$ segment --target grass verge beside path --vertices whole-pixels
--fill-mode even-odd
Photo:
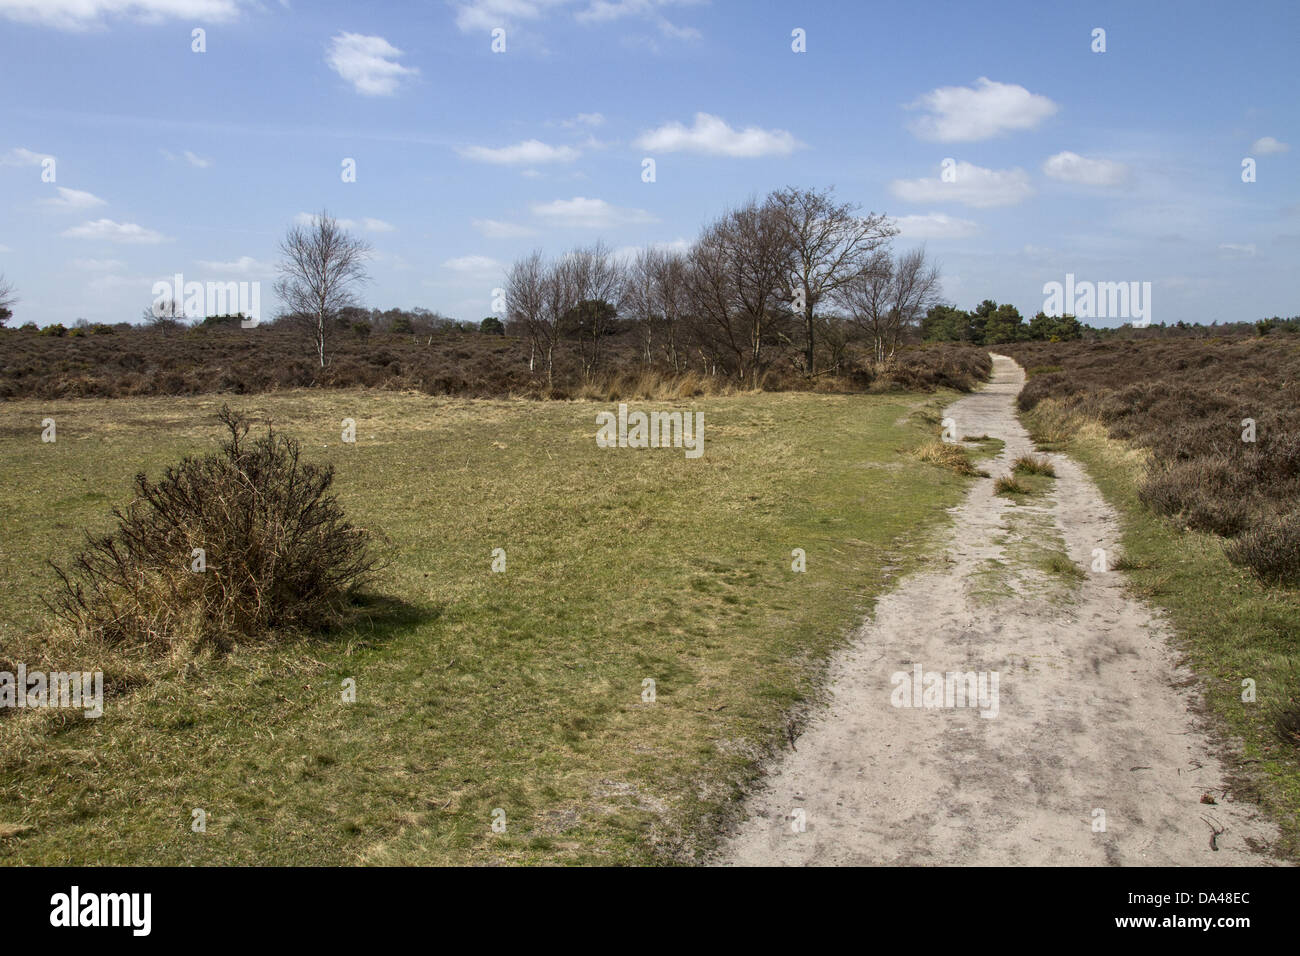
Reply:
[[[922,543],[962,495],[968,480],[909,454],[936,430],[926,421],[955,396],[759,394],[697,400],[705,418],[704,456],[688,461],[680,449],[600,449],[595,442],[597,404],[448,400],[404,393],[291,391],[225,399],[301,440],[306,458],[336,464],[341,502],[356,523],[388,534],[395,560],[373,588],[361,623],[337,634],[240,648],[224,660],[198,659],[108,703],[99,721],[60,711],[0,716],[0,860],[12,864],[426,864],[687,862],[708,849],[764,757],[785,744],[790,716],[816,696],[825,660],[890,582],[923,556]],[[218,397],[6,402],[0,412],[0,656],[23,661],[50,623],[40,601],[54,583],[45,559],[66,560],[86,530],[107,531],[110,509],[129,498],[131,478],[216,446]],[[344,417],[356,420],[356,445],[339,442]],[[341,703],[341,682],[355,678],[357,703]],[[46,416],[57,422],[57,442],[39,440]],[[207,812],[207,832],[191,832],[192,810]],[[506,572],[490,571],[495,547],[506,550]],[[796,547],[807,552],[807,572],[790,570]],[[646,678],[655,681],[655,702],[641,699]],[[496,809],[504,810],[505,832],[491,829]]]
[[[1064,419],[1049,399],[1022,416],[1032,436],[1045,448],[1063,451],[1080,461],[1122,519],[1122,566],[1136,593],[1149,603],[1165,610],[1191,665],[1201,678],[1206,704],[1221,729],[1242,742],[1241,753],[1233,755],[1237,773],[1235,800],[1256,800],[1269,810],[1282,829],[1281,851],[1293,860],[1300,858],[1300,741],[1284,742],[1277,733],[1277,718],[1300,707],[1300,591],[1264,585],[1247,571],[1230,563],[1223,553],[1222,540],[1215,535],[1183,530],[1143,507],[1136,492],[1145,464],[1145,455],[1122,442],[1110,439],[1104,427],[1094,422]],[[1255,681],[1255,703],[1243,701],[1243,680]]]

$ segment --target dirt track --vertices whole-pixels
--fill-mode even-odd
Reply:
[[[1273,843],[1276,831],[1254,806],[1225,796],[1225,772],[1196,712],[1191,672],[1177,666],[1165,625],[1128,593],[1121,571],[1093,571],[1095,548],[1112,555],[1119,539],[1116,515],[1078,465],[1063,455],[1050,455],[1059,476],[1047,494],[1018,505],[993,494],[992,480],[979,480],[956,510],[946,552],[933,570],[914,574],[878,602],[874,614],[831,665],[829,701],[749,803],[747,820],[724,845],[718,863],[742,865],[926,864],[953,865],[1238,865],[1276,862],[1258,850]],[[1005,440],[1004,453],[984,466],[996,478],[1034,447],[1013,412],[1024,371],[1009,358],[995,355],[993,383],[949,408],[961,437],[987,435]],[[909,690],[916,664],[925,672],[983,672],[986,676],[985,714],[976,706],[927,706]],[[1044,570],[1044,556],[1062,550],[1085,576]],[[992,703],[992,674],[997,673],[996,716]]]

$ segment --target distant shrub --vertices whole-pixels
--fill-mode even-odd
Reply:
[[[1240,488],[1249,478],[1229,460],[1223,457],[1203,457],[1159,464],[1150,469],[1138,488],[1140,500],[1155,512],[1177,518],[1190,529],[1211,532],[1230,537],[1242,531],[1248,520],[1247,502]]]
[[[333,469],[301,462],[298,443],[268,428],[265,436],[249,441],[247,420],[224,406],[218,417],[230,434],[217,453],[188,458],[166,470],[158,483],[137,475],[133,504],[113,511],[119,527],[110,535],[92,539],[67,571],[56,567],[62,586],[50,607],[82,636],[108,646],[142,647],[161,656],[208,647],[225,649],[244,639],[262,638],[276,631],[319,628],[339,620],[351,593],[378,567],[370,532],[350,525],[332,493]],[[195,549],[203,549],[206,568],[195,571]]]
[[[62,337],[66,335],[68,331],[61,323],[56,323],[45,327],[40,330],[41,335]]]
[[[1226,551],[1231,561],[1248,567],[1260,577],[1273,583],[1300,586],[1300,511],[1264,519],[1227,546]]]

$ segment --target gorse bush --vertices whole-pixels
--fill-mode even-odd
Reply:
[[[317,629],[339,621],[351,595],[379,565],[371,532],[350,525],[331,490],[334,468],[301,462],[298,443],[268,428],[264,436],[250,440],[248,419],[224,406],[218,417],[230,434],[217,453],[185,459],[155,482],[140,474],[135,481],[136,498],[127,508],[113,510],[119,526],[111,535],[93,538],[66,571],[56,566],[62,585],[50,607],[82,636],[108,646],[141,646],[161,655],[209,648],[224,650],[245,639],[263,639],[278,631]]]

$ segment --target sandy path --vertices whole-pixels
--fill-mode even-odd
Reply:
[[[1078,465],[1063,455],[1050,455],[1059,476],[1050,492],[1020,506],[993,495],[992,480],[979,480],[956,510],[947,553],[934,570],[913,575],[877,603],[875,613],[831,664],[829,700],[748,804],[749,817],[722,849],[719,862],[743,865],[919,864],[1020,865],[1086,864],[1105,865],[1261,864],[1272,860],[1257,850],[1274,842],[1275,830],[1253,805],[1225,798],[1223,767],[1195,712],[1188,670],[1178,667],[1161,622],[1125,591],[1121,571],[1092,572],[1094,548],[1114,549],[1119,541],[1116,515]],[[1004,452],[985,466],[995,478],[1034,446],[1014,414],[1013,402],[1025,376],[1012,359],[995,356],[992,384],[950,406],[960,436],[988,435],[1006,440]],[[911,674],[918,663],[924,672],[997,672],[997,716],[983,717],[978,707],[894,707],[896,672]],[[1080,580],[1040,570],[1042,548],[1054,545],[1088,574]],[[1222,832],[1213,851],[1210,820]],[[1104,832],[1096,831],[1097,811],[1104,811]],[[1208,791],[1217,805],[1200,802]]]

